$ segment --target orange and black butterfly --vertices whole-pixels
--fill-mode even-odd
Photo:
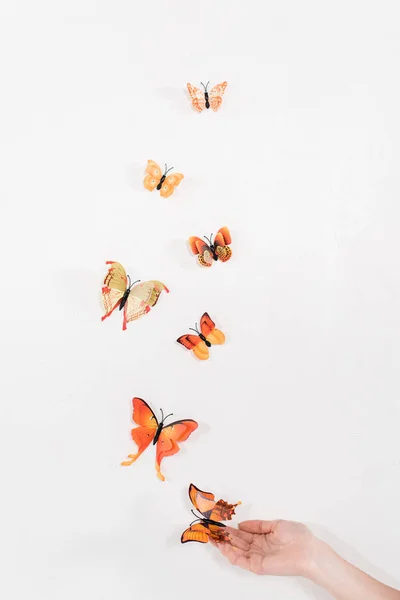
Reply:
[[[191,419],[179,420],[166,425],[165,421],[172,413],[164,417],[162,409],[161,410],[162,419],[160,423],[151,408],[143,399],[135,397],[132,401],[133,407],[133,421],[140,426],[131,430],[131,437],[138,447],[138,453],[128,455],[129,459],[121,463],[122,466],[129,466],[135,462],[151,442],[156,446],[156,470],[158,478],[164,482],[165,478],[160,469],[161,462],[164,457],[171,456],[179,452],[180,448],[178,443],[187,440],[191,433],[198,427],[198,423]]]
[[[194,236],[189,238],[189,244],[193,254],[198,255],[198,261],[201,266],[208,267],[212,266],[213,262],[220,260],[224,262],[228,261],[232,255],[232,251],[229,245],[231,242],[231,236],[228,227],[222,227],[215,236],[214,241],[212,241],[213,234],[208,238],[204,236],[206,242],[202,239]]]
[[[122,264],[115,261],[107,261],[106,264],[110,266],[104,281],[102,289],[102,299],[105,313],[102,317],[102,321],[111,315],[115,309],[123,310],[123,330],[126,330],[128,322],[135,320],[147,314],[158,301],[160,294],[164,291],[169,292],[168,288],[160,281],[149,281],[141,283],[138,280],[132,283]]]
[[[184,175],[180,173],[176,173],[169,175],[167,174],[174,168],[172,167],[168,169],[166,163],[164,172],[163,174],[158,164],[151,160],[148,160],[144,182],[144,186],[147,190],[152,191],[156,189],[160,191],[160,195],[164,197],[169,197],[174,191],[184,177]]]
[[[217,543],[222,542],[229,542],[229,535],[225,530],[226,525],[219,521],[231,520],[235,512],[235,508],[242,503],[230,504],[221,499],[216,503],[214,494],[202,491],[193,484],[189,485],[189,497],[195,509],[203,516],[199,517],[192,509],[192,512],[196,518],[182,534],[181,539],[182,543],[192,542],[207,543],[210,538]]]
[[[218,111],[222,103],[222,98],[228,83],[225,81],[216,85],[208,92],[208,88],[209,82],[205,85],[200,81],[204,91],[196,87],[189,83],[187,83],[187,87],[192,100],[192,106],[197,112],[201,112],[205,109],[211,108],[214,112]]]
[[[223,332],[215,328],[215,324],[212,320],[207,312],[205,312],[200,319],[200,331],[196,322],[195,328],[188,328],[193,331],[194,331],[196,335],[190,334],[183,335],[177,339],[177,342],[181,344],[189,350],[193,350],[194,355],[201,360],[205,360],[209,358],[209,348],[215,344],[220,345],[225,343],[225,336]]]

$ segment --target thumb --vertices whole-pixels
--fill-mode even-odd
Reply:
[[[268,534],[273,532],[276,521],[256,520],[247,520],[247,521],[240,522],[238,526],[240,530],[255,534]]]

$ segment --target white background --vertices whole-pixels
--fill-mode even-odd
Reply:
[[[180,545],[180,535],[191,519],[187,488],[190,481],[232,502],[243,501],[236,518],[286,518],[306,522],[347,558],[389,584],[399,585],[400,526],[399,369],[399,240],[400,29],[398,1],[259,1],[48,1],[3,3],[0,30],[1,82],[0,186],[2,213],[1,340],[3,348],[1,418],[1,594],[7,599],[82,600],[245,598],[327,598],[325,593],[300,580],[257,577],[229,566],[211,546]],[[153,446],[129,469],[118,465],[135,448],[130,438],[132,398],[135,394],[179,418],[192,417],[201,424],[177,455],[164,461],[165,484],[156,479]],[[122,261],[133,279],[161,279],[171,290],[149,314],[122,333],[121,313],[101,324],[100,288],[108,259]],[[227,336],[226,346],[213,348],[209,362],[200,363],[175,342],[207,310]],[[232,230],[233,259],[202,270],[188,250],[187,237],[212,233],[225,224]],[[173,197],[165,199],[142,188],[143,172],[149,157],[186,175]],[[192,112],[185,85],[209,80],[229,82],[220,113]]]

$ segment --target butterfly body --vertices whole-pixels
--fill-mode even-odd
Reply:
[[[198,426],[197,422],[191,419],[186,419],[173,422],[174,423],[165,424],[166,419],[171,415],[164,416],[161,409],[162,419],[159,423],[156,416],[150,407],[143,399],[135,397],[132,401],[133,409],[133,421],[139,426],[131,430],[131,437],[138,447],[138,453],[128,455],[129,460],[123,461],[121,466],[131,466],[151,443],[156,446],[156,470],[158,478],[164,482],[165,478],[161,471],[161,462],[165,457],[175,455],[180,449],[178,443],[186,440],[190,435]]]
[[[216,502],[214,494],[202,491],[193,484],[189,485],[189,497],[192,504],[201,516],[197,516],[192,509],[192,513],[197,517],[182,534],[181,539],[182,543],[192,542],[207,543],[210,538],[217,543],[222,542],[229,542],[229,534],[225,531],[226,525],[219,521],[230,520],[235,513],[235,508],[241,503],[229,504],[222,499]]]
[[[127,288],[124,293],[123,297],[121,299],[119,306],[119,307],[120,312],[124,307],[127,301],[130,294],[131,290],[130,288]]]
[[[164,427],[163,422],[160,422],[158,425],[152,444],[155,445],[157,443],[161,433]]]
[[[230,232],[227,227],[221,227],[215,236],[213,242],[213,234],[211,234],[209,238],[204,235],[204,239],[195,236],[189,237],[189,243],[192,253],[198,256],[198,261],[201,266],[209,267],[213,265],[213,261],[227,262],[232,257],[232,251],[229,245],[232,241]]]
[[[186,84],[192,101],[192,106],[197,112],[201,112],[205,109],[211,108],[214,112],[218,111],[222,103],[222,99],[227,85],[227,81],[221,83],[216,85],[208,92],[208,88],[209,82],[205,85],[200,81],[204,91],[196,87],[189,83]]]
[[[192,350],[196,357],[201,360],[207,360],[209,357],[209,349],[213,344],[220,345],[225,343],[225,336],[223,332],[215,328],[215,324],[210,317],[208,313],[204,313],[200,320],[200,330],[197,326],[194,328],[189,328],[197,335],[188,334],[181,336],[176,340],[188,350]]]
[[[207,339],[200,331],[199,335],[200,339],[205,343],[208,348],[210,348],[212,344]]]
[[[214,244],[211,244],[210,247],[211,252],[213,260],[217,262],[219,257],[216,251],[216,248]]]
[[[157,281],[149,281],[141,283],[137,281],[132,283],[122,264],[115,261],[107,261],[106,265],[110,265],[102,289],[102,299],[105,313],[102,317],[102,321],[111,315],[117,307],[123,314],[123,330],[126,330],[128,322],[135,320],[147,314],[158,301],[160,294],[164,291],[169,292],[168,288],[161,282]]]
[[[156,188],[159,192],[160,191],[164,182],[166,178],[166,174],[163,174],[161,178],[159,183]]]
[[[203,519],[202,517],[201,522],[201,523],[207,526],[210,525],[212,525],[220,527],[226,527],[226,525],[217,521],[215,521],[211,519]]]

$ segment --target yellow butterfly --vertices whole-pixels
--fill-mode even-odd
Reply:
[[[152,192],[155,188],[160,191],[160,195],[164,197],[169,197],[174,191],[184,177],[182,173],[176,173],[168,176],[168,173],[173,167],[167,170],[167,165],[165,165],[165,170],[163,174],[158,164],[151,160],[148,160],[146,171],[146,176],[144,180],[144,187]]]
[[[102,318],[102,321],[109,317],[116,308],[123,311],[123,330],[126,330],[127,323],[137,319],[148,313],[152,307],[156,304],[162,291],[169,292],[168,288],[162,283],[158,281],[147,281],[135,286],[136,281],[132,283],[124,268],[120,263],[113,261],[107,261],[106,264],[111,265],[104,280],[104,284],[102,288],[102,297],[105,313]]]

